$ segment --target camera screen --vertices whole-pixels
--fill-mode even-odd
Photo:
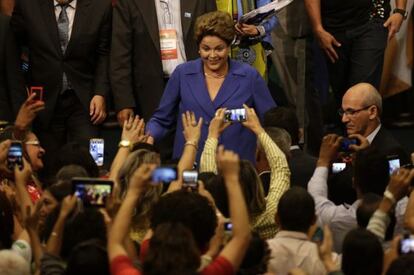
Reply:
[[[183,181],[187,183],[190,183],[197,182],[198,178],[198,174],[197,171],[184,171],[183,174]]]
[[[177,179],[177,172],[175,168],[171,167],[159,167],[153,171],[152,178],[152,182],[155,183],[160,183],[162,182],[167,183],[173,181]]]
[[[9,169],[12,170],[14,169],[14,165],[17,164],[21,167],[23,163],[23,159],[22,161],[23,155],[22,144],[19,142],[12,142],[12,143],[9,149],[7,158],[8,166]]]
[[[86,179],[84,180],[74,180],[73,183],[74,194],[82,201],[84,206],[94,206],[101,207],[105,206],[106,200],[110,195],[112,191],[112,187],[113,185],[112,181],[103,180],[97,179],[96,180],[92,179]]]
[[[225,232],[226,231],[232,231],[233,227],[232,223],[230,222],[226,222],[224,225]]]
[[[92,156],[95,162],[98,166],[102,166],[104,163],[104,140],[102,139],[91,139],[90,142],[90,148],[89,146],[91,156]]]
[[[226,110],[225,113],[225,121],[230,122],[239,122],[246,121],[246,113],[244,108],[240,108],[242,109],[236,109]]]
[[[401,249],[400,247],[401,254],[405,254],[414,253],[414,239],[409,236],[408,238],[405,238],[401,240]]]
[[[389,174],[391,175],[397,170],[400,168],[400,160],[398,159],[391,159],[388,161],[389,165]]]
[[[346,168],[346,163],[333,163],[332,166],[332,173],[336,174],[337,173],[341,172],[342,171]]]

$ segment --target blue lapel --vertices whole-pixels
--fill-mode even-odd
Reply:
[[[233,94],[239,90],[240,82],[241,78],[242,78],[247,75],[245,73],[240,66],[240,64],[230,59],[229,62],[229,72],[224,81],[213,103],[216,109],[223,107],[227,100],[229,100],[233,95]]]
[[[188,83],[190,92],[194,98],[198,103],[204,111],[212,117],[214,117],[216,110],[221,107],[224,107],[225,103],[231,98],[233,94],[239,90],[240,82],[240,77],[245,78],[246,74],[241,67],[239,63],[230,60],[229,72],[224,81],[216,97],[213,102],[212,102],[208,92],[202,67],[203,65],[201,59],[197,59],[188,67],[185,73],[188,78],[186,82]]]
[[[203,110],[212,117],[214,117],[216,109],[213,104],[209,96],[206,85],[203,71],[202,66],[202,62],[200,58],[196,60],[191,62],[191,64],[185,73],[188,78],[186,82],[188,83],[190,92],[194,98],[198,103]]]

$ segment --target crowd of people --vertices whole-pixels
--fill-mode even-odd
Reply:
[[[273,2],[269,0],[246,1],[242,0],[105,0],[14,0],[12,18],[0,14],[0,119],[7,121],[0,125],[0,274],[11,275],[48,274],[179,275],[209,274],[272,275],[363,275],[413,275],[414,268],[414,153],[407,152],[382,124],[383,102],[379,89],[385,47],[407,17],[406,0],[396,0],[393,12],[388,1],[296,0],[278,13],[257,23],[243,22],[243,14]],[[324,132],[313,97],[312,38],[318,41],[325,56],[337,114],[329,119],[336,124],[335,133]],[[113,107],[122,130],[116,154],[108,167],[101,167],[103,153],[94,147],[93,157],[84,141],[99,142],[99,127],[107,118],[108,110]],[[280,76],[288,104],[282,105],[268,81],[269,63],[273,63]]]

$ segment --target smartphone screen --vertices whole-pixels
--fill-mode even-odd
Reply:
[[[94,139],[90,139],[89,145],[89,149],[90,153],[93,158],[95,162],[98,166],[103,166],[104,162],[104,141],[103,139],[93,138]]]
[[[227,122],[241,122],[246,121],[246,113],[244,108],[239,108],[241,109],[233,109],[227,110],[225,111],[224,120]]]
[[[400,245],[400,254],[409,254],[414,253],[414,236],[412,235],[406,235],[402,240],[401,238]]]
[[[196,171],[183,171],[183,188],[187,188],[189,187],[193,190],[197,190],[198,188],[198,172]]]
[[[346,163],[339,162],[341,163],[332,163],[332,173],[334,174],[338,173],[342,171],[346,168]]]
[[[319,226],[315,231],[312,237],[312,241],[318,243],[322,243],[323,239],[323,231]]]
[[[389,171],[389,175],[391,175],[397,170],[400,168],[400,160],[397,156],[396,158],[390,158],[388,159]]]
[[[156,184],[159,183],[168,183],[172,181],[177,180],[177,169],[174,167],[167,166],[163,167],[159,167],[154,170],[152,174],[152,182]]]
[[[233,226],[231,222],[225,222],[224,225],[224,230],[228,232],[232,232],[233,228]]]
[[[19,141],[12,141],[8,152],[7,159],[7,165],[9,170],[13,171],[16,164],[17,166],[18,164],[19,169],[22,169],[23,167],[23,154],[22,143]]]
[[[113,186],[113,182],[110,180],[101,179],[97,178],[72,178],[72,188],[73,192],[82,202],[84,206],[89,207],[104,207],[107,199],[110,195],[112,191]]]

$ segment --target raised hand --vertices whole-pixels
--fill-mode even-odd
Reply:
[[[370,145],[369,141],[363,136],[359,134],[352,134],[348,136],[350,137],[348,138],[354,138],[358,140],[359,142],[359,144],[353,144],[349,145],[349,148],[355,152],[357,152],[361,150],[363,150],[369,147]]]
[[[225,122],[224,119],[226,108],[219,108],[216,112],[214,117],[210,122],[208,137],[211,138],[215,138],[217,139],[226,128],[232,124],[229,122]]]
[[[408,189],[410,186],[411,182],[414,178],[414,169],[410,169],[400,168],[391,175],[389,183],[387,189],[393,194],[396,201],[398,201],[402,198],[408,193]]]
[[[36,97],[36,93],[32,93],[22,105],[20,108],[16,117],[15,123],[15,127],[19,129],[20,130],[24,130],[28,129],[31,124],[36,117],[38,112],[42,111],[45,107],[45,102],[43,101],[33,99]]]
[[[30,163],[23,157],[23,168],[21,169],[17,166],[19,165],[15,165],[14,169],[14,173],[16,182],[16,184],[26,184],[27,182],[31,177],[33,173]]]
[[[317,165],[322,166],[329,167],[330,163],[333,161],[337,154],[343,138],[335,134],[329,134],[324,137],[321,145],[319,157]]]
[[[240,169],[239,158],[239,156],[235,153],[232,151],[226,150],[225,151],[224,146],[220,145],[218,149],[217,156],[217,163],[219,170],[225,178],[226,177],[234,176],[238,177]]]
[[[194,112],[192,112],[186,111],[186,112],[182,114],[183,134],[185,138],[186,142],[191,142],[197,145],[199,141],[201,133],[201,127],[203,123],[203,119],[204,118],[200,117],[197,122]]]
[[[156,166],[155,164],[141,164],[143,165],[139,166],[133,174],[129,185],[128,192],[140,193],[145,190],[145,189],[148,185],[150,182],[151,177],[152,173]]]
[[[144,119],[140,119],[138,115],[134,116],[130,116],[127,120],[124,121],[123,129],[121,137],[122,140],[127,140],[131,142],[131,144],[133,144],[141,142],[146,142],[148,138],[148,135],[145,135],[145,124]]]
[[[68,196],[67,196],[63,199],[60,211],[60,216],[63,218],[67,218],[72,212],[77,204],[77,197],[74,195],[70,195]]]
[[[258,135],[262,132],[264,132],[264,130],[262,127],[258,117],[256,114],[254,109],[253,108],[249,108],[245,103],[243,106],[245,108],[246,114],[246,121],[242,122],[243,125],[247,128],[254,132],[257,136]]]

